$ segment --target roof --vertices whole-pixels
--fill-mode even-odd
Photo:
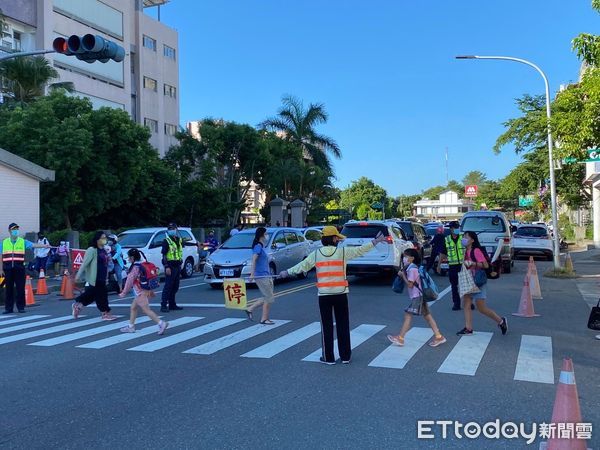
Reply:
[[[41,182],[55,181],[55,173],[53,170],[49,170],[5,150],[0,148],[0,164],[1,164],[23,174],[36,179]]]

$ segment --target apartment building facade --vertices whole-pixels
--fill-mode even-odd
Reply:
[[[177,31],[152,18],[143,11],[147,8],[166,4],[167,0],[0,0],[3,17],[2,35],[0,39],[0,52],[29,51],[37,49],[51,49],[53,40],[57,37],[73,35],[96,34],[120,44],[126,50],[126,58],[121,62],[95,63],[91,64],[78,60],[73,56],[49,53],[46,57],[58,71],[60,81],[71,81],[75,87],[74,95],[89,98],[96,109],[105,106],[126,110],[134,121],[148,127],[152,134],[150,141],[162,157],[176,141],[174,135],[179,127],[179,59]]]

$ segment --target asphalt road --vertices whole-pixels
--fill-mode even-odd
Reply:
[[[204,449],[313,448],[537,448],[540,440],[528,447],[523,439],[441,438],[441,428],[434,429],[435,439],[417,439],[417,420],[448,420],[484,423],[494,420],[530,424],[550,421],[563,357],[573,358],[583,421],[600,427],[600,382],[599,355],[600,343],[586,327],[589,308],[575,281],[540,278],[544,298],[533,303],[540,317],[526,319],[510,315],[518,310],[526,262],[518,261],[513,273],[488,283],[489,306],[509,319],[509,331],[505,337],[488,318],[475,314],[475,336],[460,338],[454,334],[465,325],[462,312],[452,312],[449,293],[430,308],[448,342],[436,349],[421,344],[427,336],[425,321],[417,317],[405,349],[391,348],[385,334],[398,332],[407,297],[392,292],[388,281],[373,279],[351,279],[350,312],[353,345],[363,342],[354,349],[351,364],[330,366],[304,360],[320,348],[319,319],[313,274],[306,280],[287,281],[276,286],[278,297],[271,314],[277,325],[270,327],[247,321],[243,312],[223,308],[223,292],[212,289],[198,277],[183,281],[178,300],[186,309],[164,315],[172,324],[163,337],[156,336],[154,324],[140,323],[137,333],[122,341],[118,329],[100,329],[115,323],[100,322],[97,309],[88,307],[78,322],[68,318],[71,303],[54,296],[38,299],[39,306],[28,308],[28,314],[0,318],[0,400],[4,419],[0,432],[0,448],[59,449],[200,448]],[[127,318],[129,301],[111,298],[114,312]],[[600,429],[596,429],[587,447],[600,449]],[[550,354],[524,346],[533,341],[550,347]],[[582,263],[582,271],[595,272],[592,264]],[[447,287],[447,279],[436,277],[441,289]],[[537,262],[540,275],[550,263]],[[250,298],[260,296],[257,289],[250,289]]]

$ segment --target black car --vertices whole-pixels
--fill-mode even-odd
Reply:
[[[431,242],[432,237],[427,232],[425,228],[420,223],[409,221],[397,221],[396,223],[399,225],[407,239],[412,242],[416,250],[420,252],[423,263],[426,263],[431,256],[432,251]]]

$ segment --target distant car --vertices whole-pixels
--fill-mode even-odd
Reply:
[[[521,225],[513,236],[513,249],[515,258],[519,256],[545,256],[550,262],[553,258],[553,243],[549,231],[546,226],[530,224],[532,225]]]
[[[427,263],[432,254],[431,238],[424,227],[419,223],[411,221],[396,221],[404,233],[405,239],[412,242],[416,250],[420,252],[423,263]]]
[[[486,250],[491,257],[494,254],[498,245],[502,246],[501,255],[503,269],[505,273],[510,273],[513,265],[513,254],[510,223],[508,221],[504,213],[496,211],[471,211],[464,214],[462,219],[460,228],[461,232],[472,231],[476,233],[482,246],[486,248]]]
[[[533,224],[531,225],[535,225],[542,226],[548,228],[548,226],[545,222],[541,221],[535,221],[531,223]]]
[[[406,240],[400,227],[393,221],[352,221],[345,224],[341,232],[346,238],[339,247],[355,247],[360,246],[372,240],[381,232],[386,238],[387,243],[381,243],[364,255],[348,262],[346,273],[352,275],[395,274],[401,266],[403,251],[414,247],[412,243]]]
[[[255,234],[255,229],[244,229],[228,239],[214,252],[207,259],[204,268],[205,280],[214,288],[219,288],[227,278],[248,278],[251,270],[252,252],[252,244]],[[270,273],[274,275],[295,265],[304,259],[310,252],[310,247],[301,229],[282,227],[269,227],[266,232],[270,239],[266,244],[265,249],[268,256]]]
[[[323,227],[321,226],[317,226],[313,227],[309,227],[302,230],[304,236],[308,244],[310,251],[313,251],[317,249],[322,247],[321,239],[322,235],[322,231]]]
[[[144,228],[128,230],[119,235],[119,244],[121,244],[124,261],[127,262],[127,251],[131,248],[135,248],[143,252],[147,259],[158,267],[162,274],[163,269],[161,249],[162,251],[162,244],[166,237],[167,228]],[[190,228],[179,228],[178,233],[183,243],[183,261],[182,278],[190,278],[194,272],[194,268],[199,262],[199,257],[197,247],[197,241]]]

